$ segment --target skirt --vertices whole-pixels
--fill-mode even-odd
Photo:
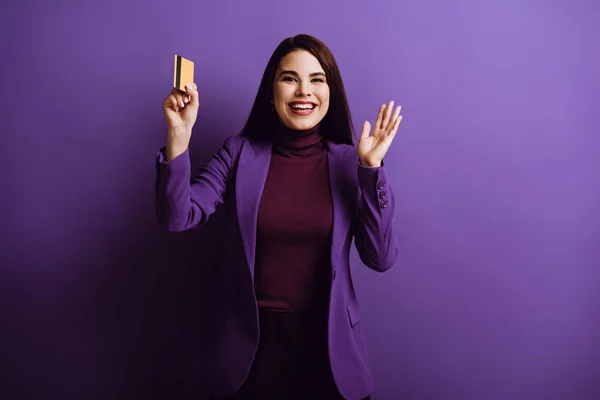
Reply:
[[[246,381],[237,393],[228,400],[305,400],[309,399],[320,400],[343,400],[336,386],[330,367],[327,342],[327,308],[321,308],[320,312],[310,311],[288,312],[269,310],[260,310],[259,315],[261,334],[255,359]],[[215,397],[212,399],[223,400]]]

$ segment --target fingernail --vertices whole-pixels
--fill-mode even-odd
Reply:
[[[192,90],[193,89],[191,85],[189,84],[187,84],[186,87],[188,90]]]

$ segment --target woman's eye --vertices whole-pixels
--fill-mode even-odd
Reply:
[[[289,81],[287,82],[291,81],[294,81],[295,79],[291,77],[287,76],[289,77],[284,77],[283,80],[285,81]]]
[[[320,78],[317,78],[313,79],[313,82],[317,82],[322,83],[324,82],[324,79]]]

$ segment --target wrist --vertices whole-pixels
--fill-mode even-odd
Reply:
[[[360,159],[359,157],[359,162],[361,166],[369,168],[374,168],[383,166],[382,165],[382,160],[376,160]]]
[[[169,131],[165,151],[165,155],[169,161],[174,159],[183,153],[188,149],[189,145],[189,136],[186,137],[185,134],[174,132]]]
[[[174,127],[169,127],[167,131],[167,137],[170,138],[190,137],[192,134],[192,130],[189,128],[185,126],[178,126]]]
[[[187,147],[185,148],[176,147],[167,145],[165,149],[165,153],[166,161],[168,162],[173,160],[178,157],[182,154],[187,150]]]

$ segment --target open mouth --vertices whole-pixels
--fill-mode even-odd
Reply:
[[[317,106],[315,103],[309,102],[291,102],[293,103],[289,103],[289,106],[292,112],[293,112],[300,115],[307,115],[312,113]]]

